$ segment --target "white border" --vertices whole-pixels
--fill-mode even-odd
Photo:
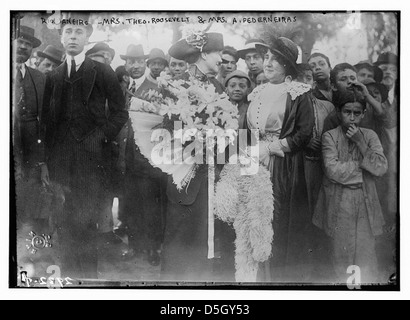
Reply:
[[[401,10],[401,55],[402,59],[401,72],[402,78],[410,72],[408,60],[403,59],[410,53],[408,45],[408,36],[406,30],[410,30],[410,18],[407,1],[392,0],[388,1],[365,1],[349,0],[333,3],[329,1],[288,1],[281,5],[279,1],[248,1],[254,4],[243,4],[243,1],[222,0],[207,0],[202,3],[195,3],[191,1],[175,1],[155,0],[134,2],[122,0],[109,1],[103,0],[96,2],[73,1],[56,4],[56,1],[47,0],[35,3],[27,0],[10,3],[2,3],[0,12],[1,24],[1,39],[2,49],[1,96],[2,100],[0,134],[0,149],[2,154],[0,158],[1,178],[0,202],[1,204],[0,229],[0,299],[32,299],[39,296],[31,290],[17,289],[8,289],[8,248],[9,184],[8,180],[9,172],[9,108],[9,55],[10,41],[9,36],[10,20],[10,10],[97,10],[131,10],[135,11],[144,10],[150,11],[157,10],[165,11],[174,10],[194,11],[199,10],[224,10],[228,11],[236,10],[245,11],[254,10],[273,11],[310,10]],[[246,299],[250,300],[315,299],[405,299],[409,294],[410,288],[408,272],[410,269],[408,243],[409,232],[405,232],[409,225],[407,186],[410,179],[407,167],[410,162],[409,149],[403,142],[407,140],[408,134],[409,107],[410,103],[405,86],[401,86],[401,123],[402,127],[401,136],[401,188],[402,194],[401,201],[401,227],[402,231],[401,246],[401,265],[402,293],[330,292],[265,291],[207,291],[193,290],[185,291],[175,290],[171,291],[159,290],[55,290],[42,290],[40,298],[46,300],[63,299],[121,299],[129,300],[190,299],[197,300]]]

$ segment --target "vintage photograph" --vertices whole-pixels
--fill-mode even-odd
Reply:
[[[320,287],[335,290],[366,288],[373,290],[397,290],[400,284],[399,219],[399,125],[400,11],[281,12],[265,11],[235,12],[57,11],[10,11],[11,88],[10,129],[10,288],[17,288],[221,288],[310,289]]]

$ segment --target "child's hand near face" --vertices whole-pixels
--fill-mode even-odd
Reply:
[[[358,145],[362,142],[363,142],[363,136],[360,131],[358,126],[354,124],[351,124],[346,134],[347,137],[352,141]]]

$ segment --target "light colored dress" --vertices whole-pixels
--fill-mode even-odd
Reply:
[[[248,129],[259,129],[260,147],[260,161],[268,168],[273,185],[274,203],[274,218],[273,225],[275,236],[273,243],[272,257],[269,264],[265,264],[264,282],[287,280],[300,282],[307,279],[302,279],[308,272],[301,273],[297,269],[297,265],[307,265],[311,249],[310,242],[312,238],[311,231],[313,227],[311,216],[308,211],[308,202],[303,166],[303,150],[310,141],[314,124],[314,115],[312,105],[308,93],[312,87],[301,83],[293,82],[287,82],[277,85],[269,83],[256,88],[248,98],[250,104],[247,115]]]

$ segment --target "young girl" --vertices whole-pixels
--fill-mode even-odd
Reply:
[[[324,133],[322,139],[322,149],[325,175],[320,193],[313,220],[314,224],[325,231],[332,238],[332,261],[339,281],[345,283],[351,274],[347,272],[348,267],[356,265],[360,268],[362,283],[371,283],[377,281],[377,262],[375,248],[375,237],[381,234],[384,221],[375,185],[374,177],[382,176],[387,170],[387,161],[377,134],[371,130],[358,127],[366,112],[366,103],[359,100],[358,95],[352,92],[347,92],[340,97],[336,105],[341,125],[335,129]]]

